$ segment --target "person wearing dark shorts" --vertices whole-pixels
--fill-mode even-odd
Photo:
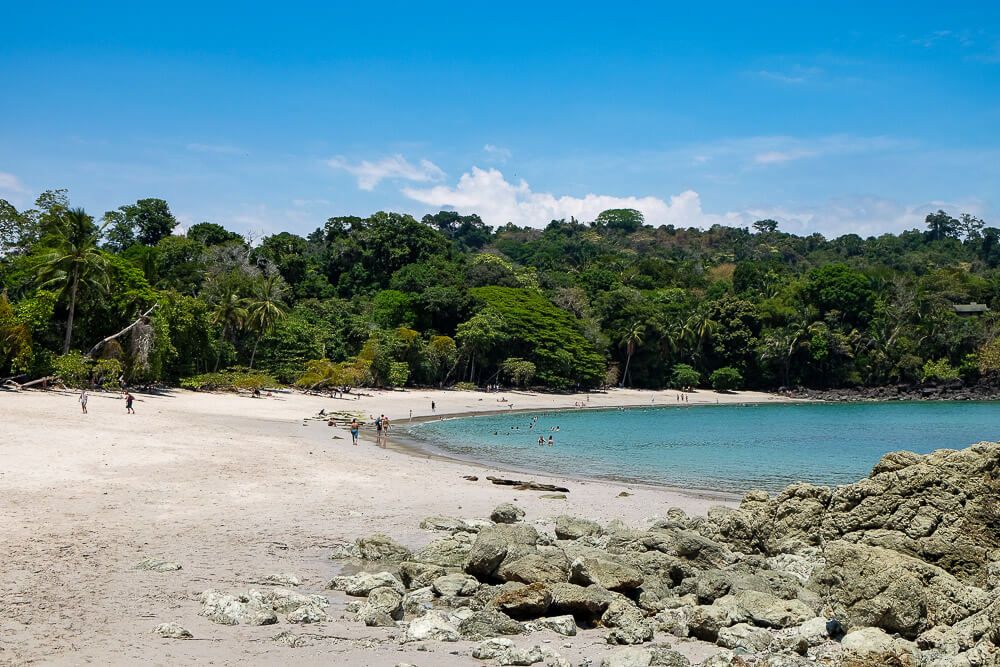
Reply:
[[[126,398],[125,396],[127,414],[136,414],[133,408],[134,396],[130,392],[126,392]]]
[[[352,437],[353,445],[358,446],[359,428],[359,424],[356,418],[351,421],[350,427],[350,431]]]

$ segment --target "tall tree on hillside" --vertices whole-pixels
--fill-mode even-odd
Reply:
[[[928,214],[925,219],[926,224],[928,228],[928,235],[931,240],[942,240],[945,238],[955,236],[960,222],[942,210],[939,210],[935,213]]]
[[[637,348],[642,345],[645,331],[645,326],[638,322],[633,322],[626,330],[623,335],[620,342],[626,349],[626,365],[621,380],[621,386],[624,386],[629,376],[629,370],[631,359]]]
[[[286,307],[284,301],[287,290],[284,283],[278,275],[269,275],[261,278],[253,285],[253,292],[246,309],[247,313],[246,320],[250,327],[256,330],[257,334],[252,353],[249,366],[252,370],[257,349],[262,337],[274,329],[275,325],[286,316]]]
[[[63,354],[68,353],[71,345],[74,320],[78,299],[83,288],[88,288],[98,292],[107,290],[108,261],[97,245],[103,229],[93,224],[93,218],[80,208],[65,211],[46,240],[47,250],[40,256],[36,275],[41,287],[55,289],[68,297],[68,312],[63,350]]]

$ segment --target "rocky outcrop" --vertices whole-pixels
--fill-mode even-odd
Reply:
[[[981,443],[963,450],[939,450],[925,456],[902,451],[884,455],[868,479],[832,489],[805,484],[792,485],[772,499],[759,492],[746,495],[739,509],[714,518],[720,537],[743,551],[771,555],[840,540],[890,549],[936,566],[972,585],[984,586],[987,582],[989,565],[1000,546],[1000,444]]]

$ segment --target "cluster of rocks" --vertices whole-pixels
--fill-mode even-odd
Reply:
[[[904,384],[873,387],[860,387],[829,389],[814,389],[799,387],[793,389],[785,388],[779,389],[779,393],[788,397],[833,402],[879,401],[945,400],[964,401],[1000,400],[1000,387],[993,384],[984,383],[968,385],[959,380],[954,382],[939,384]]]
[[[943,450],[924,456],[904,452],[885,455],[865,481],[833,488],[796,484],[772,498],[765,492],[748,493],[738,508],[712,508],[705,517],[689,517],[675,508],[642,529],[566,516],[529,525],[520,509],[506,504],[496,509],[488,522],[429,516],[421,526],[441,535],[415,552],[380,534],[338,548],[333,557],[358,557],[384,564],[382,571],[335,577],[328,587],[359,599],[349,607],[365,625],[402,628],[406,641],[480,641],[472,655],[504,664],[569,664],[544,648],[518,649],[507,637],[543,630],[571,636],[580,628],[597,630],[607,643],[634,647],[617,651],[603,662],[610,667],[633,665],[688,665],[688,660],[655,640],[713,642],[720,649],[704,666],[889,665],[944,667],[1000,666],[1000,444],[982,443],[962,451]],[[279,595],[255,597],[252,590],[242,597],[203,595],[207,615],[255,621],[277,610]]]

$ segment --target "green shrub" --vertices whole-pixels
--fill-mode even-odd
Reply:
[[[454,386],[455,389],[465,391],[477,391],[479,387],[472,382],[462,382],[457,382]]]
[[[107,359],[100,359],[93,363],[91,374],[92,383],[100,386],[108,390],[121,390],[121,384],[120,379],[123,373],[123,367],[119,359],[109,358]]]
[[[923,366],[921,376],[921,381],[926,382],[930,381],[947,382],[959,379],[960,375],[959,370],[951,366],[947,359],[941,359],[937,361],[927,360]]]
[[[731,367],[723,367],[714,371],[710,376],[709,380],[713,388],[719,391],[730,391],[739,388],[743,382],[742,374],[736,369]]]
[[[700,373],[690,365],[684,364],[678,364],[674,366],[672,373],[672,383],[675,388],[693,388],[700,384],[701,378]]]
[[[405,362],[391,362],[387,379],[389,387],[399,387],[404,386],[409,377],[410,371],[409,364]]]
[[[197,391],[230,391],[260,389],[266,386],[274,386],[278,384],[274,377],[267,373],[248,369],[244,367],[233,367],[223,371],[206,373],[186,378],[180,380],[181,387]]]
[[[65,385],[72,388],[90,388],[91,365],[92,361],[79,352],[73,351],[63,355],[59,356],[52,359],[52,370],[54,375],[59,376]]]

